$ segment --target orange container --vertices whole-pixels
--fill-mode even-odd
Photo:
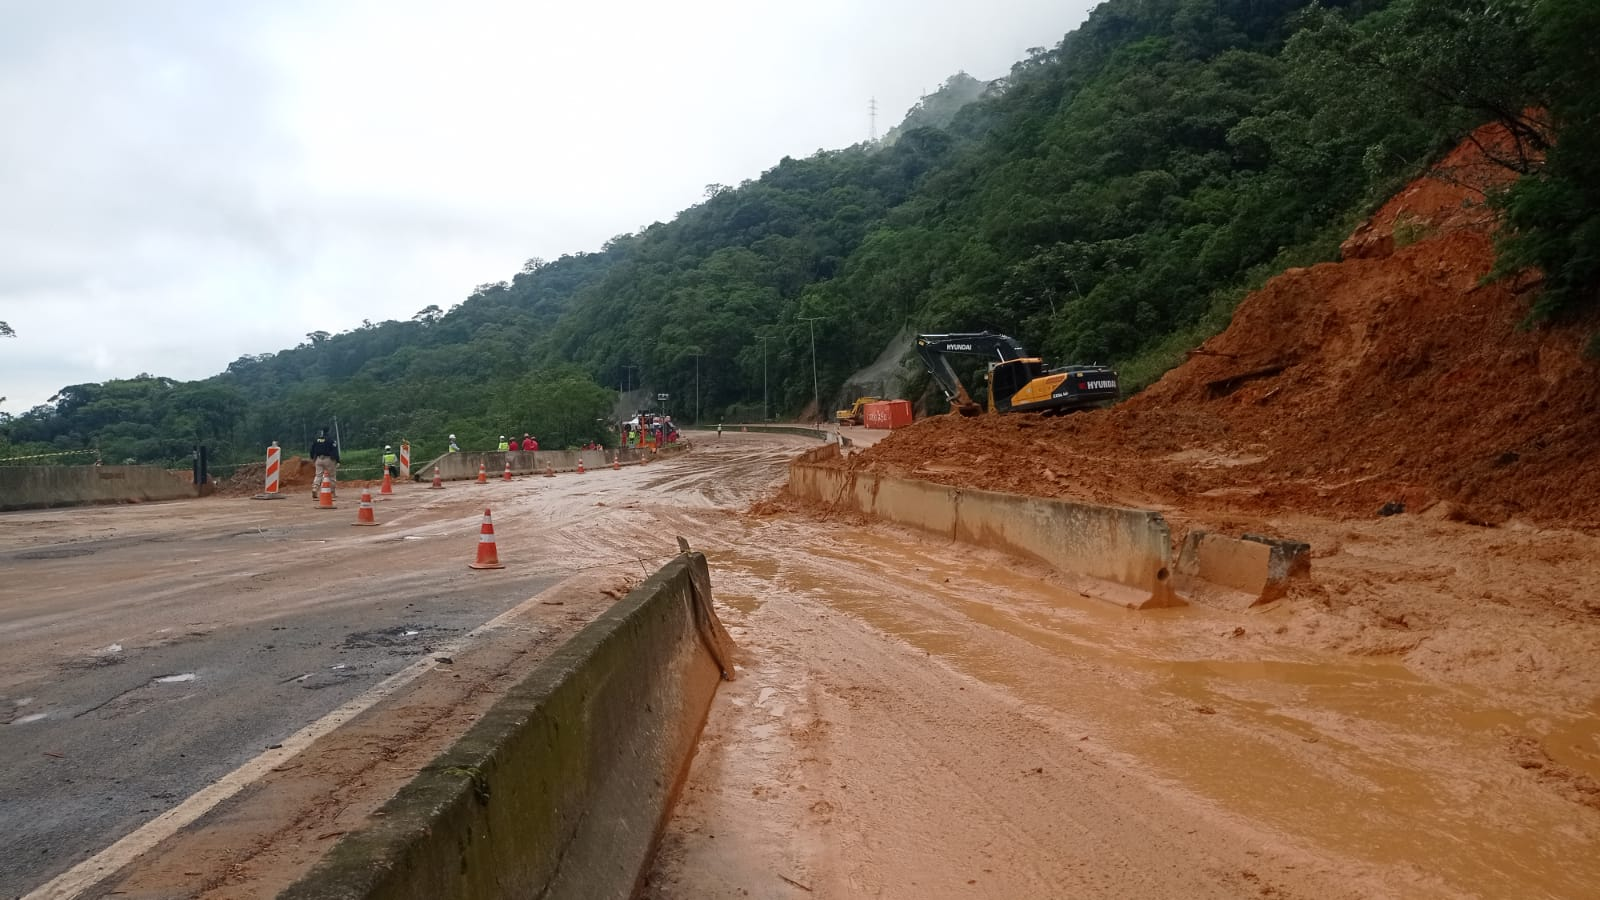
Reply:
[[[867,404],[863,409],[864,424],[868,428],[889,430],[910,425],[913,419],[911,403],[907,400],[893,400]]]

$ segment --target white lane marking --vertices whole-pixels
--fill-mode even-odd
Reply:
[[[315,741],[437,666],[434,656],[456,656],[471,641],[492,630],[499,629],[527,610],[539,605],[541,600],[583,576],[573,576],[522,602],[402,670],[284,740],[279,748],[262,753],[91,857],[24,896],[20,900],[71,900],[114,874],[159,843],[308,748]]]
[[[154,683],[178,683],[194,681],[197,677],[195,673],[183,673],[158,677],[153,679]]]

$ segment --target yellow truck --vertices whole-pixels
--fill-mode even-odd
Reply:
[[[858,397],[850,409],[836,411],[836,424],[843,426],[850,425],[859,426],[863,424],[864,408],[867,404],[878,402],[880,398],[872,397]]]

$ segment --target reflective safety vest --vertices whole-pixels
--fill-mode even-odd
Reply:
[[[507,451],[510,449],[508,441],[501,441],[499,444],[497,449],[500,451]]]
[[[383,455],[383,464],[386,466],[394,466],[398,465],[398,455],[392,452],[388,452]]]

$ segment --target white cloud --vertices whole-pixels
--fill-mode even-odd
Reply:
[[[312,329],[334,331],[458,302],[478,283],[511,277],[526,258],[587,250],[699,201],[704,185],[751,179],[783,157],[851,144],[867,137],[867,98],[879,100],[879,133],[957,69],[995,78],[1033,46],[1053,46],[1093,4],[1034,0],[819,0],[810,4],[756,0],[578,3],[278,2],[253,6],[182,0],[133,4],[105,0],[12,9],[0,41],[0,314],[20,335],[0,343],[0,391],[10,412],[25,410],[68,384],[151,372],[189,380],[215,374],[237,356],[291,347]]]

